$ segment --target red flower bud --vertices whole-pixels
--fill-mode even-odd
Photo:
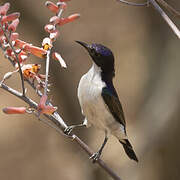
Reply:
[[[18,18],[14,20],[13,20],[11,24],[9,25],[8,30],[14,32],[15,32],[17,27],[19,23],[19,19]]]
[[[73,21],[80,17],[80,14],[75,14],[71,15],[66,18],[61,18],[59,23],[57,24],[60,26],[61,26],[65,24]]]
[[[58,1],[57,6],[64,10],[67,8],[67,4],[64,2],[59,2]]]
[[[46,5],[48,9],[55,13],[58,13],[59,9],[59,7],[57,5],[50,1],[46,1],[45,5]]]
[[[59,2],[66,2],[71,0],[59,0]]]
[[[6,3],[2,6],[0,6],[0,15],[4,16],[4,14],[5,16],[7,12],[10,7],[10,3]]]
[[[56,39],[59,35],[59,31],[57,30],[51,33],[50,34],[50,39],[54,41],[56,40]]]
[[[0,35],[1,37],[4,33],[1,27],[0,29]]]
[[[19,35],[18,33],[12,33],[10,39],[12,41],[14,41],[18,39]]]
[[[60,18],[58,16],[54,16],[50,18],[49,22],[53,24],[54,25],[58,24],[60,22]]]
[[[38,106],[37,110],[38,110],[40,114],[49,114],[50,115],[54,113],[57,109],[57,107],[53,107],[53,106],[46,105],[47,97],[47,95],[43,95],[40,100],[40,104],[39,102]]]
[[[54,25],[50,24],[47,24],[47,26],[46,24],[44,28],[46,32],[51,33],[55,31],[56,30]]]
[[[20,17],[20,13],[19,12],[15,12],[15,13],[10,14],[6,16],[3,16],[2,20],[2,24],[3,23],[7,22],[12,21]]]
[[[2,111],[7,114],[25,114],[26,112],[26,108],[24,107],[6,107],[5,109],[4,107]]]

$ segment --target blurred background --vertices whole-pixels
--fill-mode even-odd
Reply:
[[[179,50],[180,46],[179,41],[158,13],[151,7],[135,7],[129,6],[119,3],[114,0],[72,0],[68,5],[68,9],[64,12],[63,17],[75,13],[81,13],[81,18],[74,22],[66,25],[60,28],[60,35],[55,44],[55,48],[64,58],[68,66],[67,70],[62,69],[56,61],[51,61],[50,74],[50,82],[53,84],[49,96],[52,100],[54,105],[58,106],[58,111],[68,125],[80,123],[83,119],[77,97],[77,88],[80,77],[91,67],[91,61],[87,53],[84,49],[73,41],[78,40],[90,43],[95,42],[103,44],[114,51],[116,68],[116,75],[114,82],[116,88],[123,106],[126,118],[128,136],[133,145],[139,159],[138,164],[128,159],[117,139],[111,137],[103,153],[102,158],[114,171],[118,173],[123,180],[160,180],[179,179],[180,175],[180,146],[179,142],[180,134],[180,84],[179,80],[180,74],[180,57]],[[1,110],[0,115],[0,179],[5,180],[13,179],[14,180],[47,180],[51,179],[56,180],[107,180],[112,179],[97,165],[92,165],[88,157],[76,144],[61,136],[54,130],[48,127],[30,115],[4,115]],[[44,6],[45,0],[10,0],[11,6],[10,12],[17,11],[21,13],[20,22],[18,30],[21,39],[40,47],[42,39],[48,35],[44,30],[44,26],[53,14]],[[95,151],[97,151],[103,140],[104,133],[93,128],[76,130],[75,133],[80,137]],[[22,106],[26,104],[15,97],[0,89],[0,109],[9,106]],[[0,52],[1,59],[0,68],[0,78],[2,79],[4,73],[14,70],[7,60],[3,58],[2,52]],[[7,81],[8,85],[17,89],[21,89],[19,75],[17,74]],[[26,84],[28,91],[28,95],[38,103],[39,99],[30,87]],[[29,63],[39,63],[44,67],[46,61],[31,56]],[[180,1],[174,0],[170,0],[167,2],[180,11]],[[180,19],[170,16],[180,28]],[[2,5],[6,1],[0,1]]]

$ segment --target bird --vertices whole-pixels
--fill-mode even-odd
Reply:
[[[126,125],[124,113],[117,93],[114,87],[113,82],[113,78],[115,77],[114,56],[111,50],[103,45],[95,43],[90,44],[80,41],[75,41],[79,44],[85,48],[89,54],[92,60],[92,66],[87,73],[82,76],[79,83],[78,88],[78,97],[82,112],[85,118],[82,124],[69,126],[65,131],[69,133],[76,127],[86,126],[87,127],[93,126],[100,130],[104,131],[105,137],[103,142],[99,150],[90,157],[95,163],[99,159],[106,144],[110,136],[111,135],[115,136],[122,145],[126,153],[129,158],[138,162],[138,159],[135,153],[131,144],[128,139],[126,129]]]

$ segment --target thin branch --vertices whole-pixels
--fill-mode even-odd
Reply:
[[[9,44],[9,45],[11,48],[16,58],[17,63],[18,63],[19,72],[21,80],[22,87],[22,91],[24,97],[25,95],[25,91],[24,80],[22,71],[18,56],[17,55],[17,54],[13,46],[11,41],[10,40],[10,39],[6,33],[6,31],[1,23],[0,22],[0,26],[3,31],[4,35],[6,38]]]
[[[84,143],[81,139],[74,134],[70,134],[69,136],[65,135],[64,132],[65,128],[67,128],[67,126],[61,117],[56,111],[53,115],[43,115],[54,123],[54,125],[50,124],[46,121],[44,120],[40,121],[53,128],[56,129],[57,132],[64,135],[66,137],[67,137],[72,140],[76,142],[89,156],[90,157],[94,154],[92,150],[90,149],[88,145]],[[8,86],[1,82],[0,87],[1,88],[13,95],[14,95],[19,98],[25,102],[31,107],[35,109],[37,109],[38,104],[31,99],[27,97],[23,96],[23,94],[15,90]],[[103,169],[115,180],[121,180],[121,178],[109,167],[106,164],[103,160],[99,159],[98,158],[97,163],[102,169]],[[54,126],[55,124],[56,126],[56,127]]]
[[[162,17],[166,22],[178,38],[179,40],[180,38],[180,32],[178,28],[177,27],[167,15],[163,10],[158,4],[155,0],[147,0],[147,3],[141,5],[145,6],[145,4],[147,4],[151,3],[154,7],[161,15]],[[165,0],[156,0],[170,11],[176,14],[176,16],[178,15],[179,17],[179,13],[170,6],[165,2],[163,1]],[[134,5],[132,6],[137,5],[135,6],[139,5],[135,3],[135,4],[131,2],[128,2],[124,0],[117,0],[120,2],[125,3],[129,5]]]
[[[161,15],[162,17],[170,27],[177,37],[180,39],[180,32],[178,28],[177,27],[167,15],[157,3],[155,0],[149,0],[149,1]]]
[[[49,70],[50,57],[51,55],[52,47],[50,47],[47,52],[46,59],[46,67],[45,82],[44,95],[47,95],[48,84]],[[60,9],[57,15],[59,18],[60,18],[63,12],[63,9]]]
[[[128,5],[135,6],[148,6],[149,4],[148,0],[146,2],[142,3],[136,3],[124,0],[117,0],[117,1]]]
[[[180,12],[179,12],[176,10],[171,6],[163,0],[155,0],[170,12],[170,13],[176,17],[180,17]]]
[[[46,70],[45,83],[44,91],[44,95],[47,95],[48,83],[49,72],[49,68],[50,58],[51,50],[50,48],[47,52],[46,59]]]

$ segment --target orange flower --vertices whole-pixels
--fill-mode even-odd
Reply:
[[[23,50],[28,52],[38,57],[43,58],[46,56],[47,52],[47,51],[42,48],[37,47],[29,44],[25,44],[23,47]]]
[[[21,69],[22,69],[23,74],[24,78],[29,79],[29,78],[33,78],[33,80],[39,71],[41,67],[40,65],[36,64],[26,64],[28,65],[23,65]]]
[[[26,42],[19,39],[16,39],[15,42],[14,46],[19,48],[22,49],[23,49],[24,45],[29,43],[26,43]]]

